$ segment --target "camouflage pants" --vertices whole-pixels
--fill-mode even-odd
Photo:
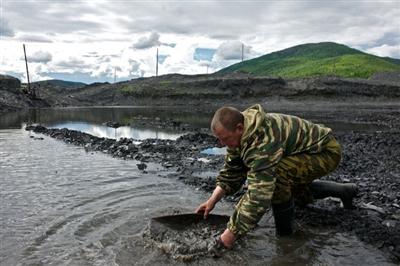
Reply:
[[[318,153],[301,153],[285,157],[278,163],[275,170],[277,177],[275,185],[275,188],[272,199],[272,203],[275,204],[286,202],[293,196],[294,200],[297,205],[304,206],[313,200],[311,192],[308,185],[314,180],[324,176],[336,169],[341,159],[341,149],[340,145],[333,136],[329,136],[325,148],[325,149]]]

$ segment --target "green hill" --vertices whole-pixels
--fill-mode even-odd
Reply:
[[[35,84],[41,86],[48,86],[61,88],[68,89],[75,89],[83,87],[87,85],[87,84],[80,82],[65,81],[63,80],[51,79],[53,80],[46,80],[34,82],[31,84]]]
[[[355,77],[362,78],[367,78],[378,72],[400,71],[400,60],[387,57],[380,57],[368,54],[355,49],[350,48],[344,45],[331,42],[305,44],[296,46],[232,65],[217,72],[223,74],[235,72],[241,72],[259,75],[278,76],[289,78],[299,77],[322,76]]]

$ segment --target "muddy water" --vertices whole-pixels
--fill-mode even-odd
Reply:
[[[95,153],[86,153],[83,149],[65,144],[47,137],[42,140],[30,138],[29,133],[22,130],[9,129],[0,131],[1,203],[1,250],[0,257],[1,265],[31,264],[74,265],[87,263],[95,265],[113,265],[117,253],[123,248],[119,242],[126,238],[131,239],[141,238],[140,232],[144,229],[150,217],[161,215],[173,207],[177,209],[186,208],[192,211],[200,201],[205,199],[205,195],[166,178],[160,177],[164,172],[156,165],[149,165],[147,175],[137,171],[136,162],[114,159],[106,155]]]
[[[184,264],[184,262],[174,260],[168,253],[158,247],[143,235],[151,217],[194,210],[200,202],[206,199],[209,195],[184,185],[178,181],[166,178],[169,172],[159,166],[148,164],[147,173],[139,172],[134,161],[124,161],[99,153],[86,153],[82,148],[66,144],[45,136],[31,134],[21,129],[21,123],[34,122],[66,124],[72,121],[85,122],[85,117],[62,113],[58,115],[54,111],[33,117],[23,114],[1,117],[0,142],[0,182],[1,186],[0,225],[0,265],[151,265]],[[330,231],[313,231],[308,228],[299,228],[294,237],[277,239],[274,234],[273,221],[271,215],[265,215],[260,224],[259,228],[237,243],[233,251],[223,252],[218,259],[206,255],[191,262],[195,264],[208,265],[294,265],[391,265],[379,251],[352,236]],[[98,110],[92,110],[92,117],[86,117],[86,122],[99,125],[112,119],[98,117]],[[230,215],[232,208],[231,203],[225,202],[218,206],[215,212]],[[173,134],[182,134],[182,132],[169,132]]]

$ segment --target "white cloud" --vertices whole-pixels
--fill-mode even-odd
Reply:
[[[213,0],[189,2],[137,1],[72,1],[3,1],[0,28],[2,34],[0,64],[0,72],[11,73],[20,73],[24,66],[23,60],[18,60],[22,54],[21,39],[26,43],[29,52],[44,51],[52,55],[52,61],[33,63],[42,65],[41,72],[35,74],[45,76],[49,73],[84,73],[99,81],[104,77],[113,78],[114,68],[119,67],[117,74],[120,79],[155,75],[155,46],[159,47],[159,54],[166,56],[165,61],[159,65],[159,74],[177,73],[188,74],[206,73],[207,64],[211,72],[241,60],[241,42],[245,44],[245,60],[303,43],[329,41],[342,43],[374,54],[399,58],[400,54],[396,50],[400,43],[400,10],[396,1],[297,1],[222,1]],[[192,58],[196,48],[218,49],[211,62],[196,61]]]
[[[47,43],[51,43],[52,41],[51,39],[45,36],[40,35],[26,34],[21,34],[23,35],[19,35],[17,39],[26,42],[36,42]]]
[[[159,40],[160,35],[154,32],[152,32],[149,36],[145,37],[141,37],[136,43],[134,43],[132,47],[136,49],[147,49],[152,47],[157,46],[161,44]]]
[[[137,74],[137,73],[140,69],[140,63],[134,60],[130,59],[129,58],[129,62],[128,60],[130,68],[129,69],[130,74]]]
[[[90,65],[86,64],[85,65],[85,61],[81,59],[75,57],[71,57],[66,60],[64,60],[56,62],[56,66],[63,68],[74,70],[87,67]]]
[[[383,57],[387,57],[400,58],[400,45],[391,46],[385,44],[380,46],[367,49],[367,52],[375,55]]]
[[[46,64],[52,60],[52,55],[48,52],[42,51],[38,51],[29,56],[27,56],[28,62],[38,63],[42,63]]]
[[[251,57],[251,47],[249,46],[244,45],[242,42],[238,41],[228,41],[230,42],[225,42],[220,45],[217,50],[215,54],[216,57],[221,60],[238,60],[242,58],[242,49],[243,51],[243,58],[247,58]]]
[[[13,37],[15,35],[14,31],[11,27],[6,19],[0,18],[0,34],[1,38],[6,37]]]

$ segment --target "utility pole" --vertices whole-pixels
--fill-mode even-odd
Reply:
[[[208,74],[209,65],[207,65],[207,72],[206,73]]]
[[[28,66],[26,54],[25,44],[23,44],[24,55],[25,59],[26,67],[27,77],[28,85],[27,90],[29,94],[30,91],[30,84],[29,75]]]
[[[244,45],[242,42],[242,56],[241,60],[243,63],[244,53]]]
[[[156,76],[158,76],[158,49],[157,47],[156,60]]]
[[[114,83],[116,83],[116,66],[114,69]]]
[[[27,89],[28,95],[32,97],[33,98],[35,98],[36,94],[35,96],[35,92],[32,87],[31,89],[30,82],[28,67],[28,64],[26,55],[26,51],[25,44],[23,44],[24,55],[25,59],[26,66],[27,78],[28,84]]]

